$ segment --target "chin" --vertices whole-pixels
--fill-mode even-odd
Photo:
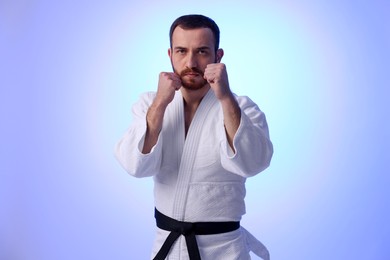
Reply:
[[[185,89],[194,91],[202,89],[207,85],[198,85],[188,84],[184,84],[181,86]]]
[[[199,82],[189,81],[191,82],[182,81],[182,87],[188,90],[198,90],[202,89],[207,85],[207,81]]]

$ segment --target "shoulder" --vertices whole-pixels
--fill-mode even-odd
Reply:
[[[236,96],[236,99],[243,114],[247,115],[252,120],[256,120],[265,121],[265,114],[253,100],[247,96]]]
[[[137,100],[132,106],[132,110],[133,114],[138,115],[145,115],[148,109],[152,103],[156,95],[156,92],[148,91],[150,92],[144,92],[140,94]]]
[[[149,91],[141,93],[139,99],[142,100],[153,100],[155,98],[156,94],[156,92],[154,91]]]
[[[153,101],[156,95],[156,92],[152,91],[147,91],[149,92],[145,92],[141,93],[138,99],[135,104],[135,106],[149,106]]]
[[[252,107],[258,109],[259,109],[257,105],[252,99],[247,96],[239,96],[235,94],[234,95],[241,109],[246,109],[250,107]]]

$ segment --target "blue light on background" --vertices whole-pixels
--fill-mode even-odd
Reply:
[[[211,1],[185,2],[173,0],[165,1],[73,1],[61,2],[20,0],[0,2],[0,113],[1,117],[0,212],[0,259],[46,260],[85,259],[149,259],[154,233],[152,179],[134,179],[124,172],[114,158],[113,147],[131,122],[131,106],[143,91],[155,90],[159,72],[172,70],[166,51],[169,47],[168,30],[173,20],[182,14],[201,13],[213,18],[221,28],[221,46],[225,52],[223,61],[227,66],[231,88],[237,94],[250,96],[266,114],[275,151],[270,168],[247,182],[247,212],[242,224],[269,247],[272,259],[388,259],[390,238],[389,213],[389,115],[390,21],[388,17],[390,6],[386,1],[239,1]]]

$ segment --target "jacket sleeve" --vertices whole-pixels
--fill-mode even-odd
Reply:
[[[229,171],[244,177],[251,177],[264,170],[269,166],[273,153],[273,146],[269,136],[269,131],[265,115],[252,100],[247,97],[236,97],[241,110],[241,119],[239,127],[233,139],[233,145],[236,152],[234,153],[228,143],[225,132],[222,136],[224,136],[221,143],[221,163],[224,168]]]
[[[138,177],[145,177],[154,176],[157,172],[161,163],[162,147],[162,139],[160,135],[156,144],[148,154],[143,154],[142,149],[144,144],[144,140],[147,127],[146,120],[146,114],[155,96],[155,92],[147,92],[140,97],[139,101],[134,104],[132,109],[133,121],[126,133],[118,143],[115,148],[115,156],[123,168],[131,175]]]

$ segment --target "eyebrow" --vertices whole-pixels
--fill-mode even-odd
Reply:
[[[197,50],[209,50],[211,49],[207,46],[204,46],[197,48]]]
[[[187,48],[178,46],[177,46],[172,49],[176,50],[187,50]]]
[[[211,48],[207,46],[203,46],[201,47],[195,49],[197,50],[210,50]],[[176,50],[186,50],[189,48],[178,46],[177,46],[172,49]]]

